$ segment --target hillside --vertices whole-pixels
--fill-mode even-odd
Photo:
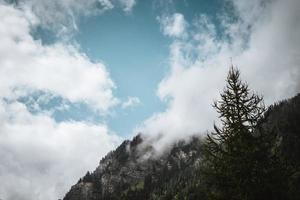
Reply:
[[[146,160],[144,156],[152,152],[151,146],[145,146],[143,143],[142,135],[138,135],[131,141],[126,140],[115,150],[111,152],[101,160],[99,165],[93,173],[89,172],[75,184],[65,196],[63,200],[99,200],[128,199],[132,200],[137,199],[206,199],[205,194],[201,189],[206,185],[202,181],[199,166],[201,163],[203,142],[200,137],[193,137],[188,142],[180,141],[173,145],[171,149],[159,157],[151,156]],[[279,136],[280,155],[288,164],[291,170],[289,191],[293,195],[292,199],[297,199],[297,193],[299,193],[300,181],[300,93],[296,97],[271,105],[265,115],[263,122],[265,129],[271,130]]]

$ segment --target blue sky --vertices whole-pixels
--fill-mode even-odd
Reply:
[[[168,53],[168,42],[161,33],[159,25],[155,18],[155,14],[151,2],[143,2],[136,5],[136,9],[128,14],[119,12],[114,10],[104,15],[82,20],[79,25],[80,30],[76,38],[82,49],[93,60],[100,60],[104,62],[113,79],[117,86],[114,94],[121,99],[126,100],[127,96],[134,96],[139,98],[141,103],[135,107],[130,108],[125,110],[120,107],[118,107],[112,111],[112,115],[107,118],[108,122],[114,131],[122,135],[130,134],[135,125],[141,122],[152,113],[163,109],[163,105],[156,95],[156,89],[159,82],[167,71],[166,60]]]
[[[85,120],[97,122],[106,122],[113,131],[125,138],[134,133],[133,131],[136,126],[141,123],[154,113],[163,111],[166,108],[165,103],[160,100],[157,95],[158,84],[171,69],[168,62],[169,48],[172,40],[163,34],[158,19],[161,16],[178,12],[183,14],[186,20],[192,22],[196,16],[207,15],[213,20],[217,21],[218,13],[224,10],[224,3],[219,0],[194,0],[192,1],[175,1],[172,3],[164,3],[156,1],[139,1],[129,13],[121,12],[117,9],[110,10],[101,15],[86,17],[81,17],[78,21],[78,30],[73,33],[75,35],[70,39],[79,45],[80,50],[88,56],[92,61],[104,63],[112,78],[116,85],[114,95],[122,101],[126,101],[129,96],[139,98],[141,103],[130,108],[124,109],[120,106],[114,107],[109,114],[104,116],[100,113],[95,111],[83,104],[72,105],[68,111],[57,111],[53,115],[57,121],[74,120]],[[37,28],[36,37],[41,39],[45,43],[51,44],[57,40],[55,33],[41,27]],[[51,108],[51,103],[56,104],[58,101],[53,100],[48,106],[44,106],[45,110]]]

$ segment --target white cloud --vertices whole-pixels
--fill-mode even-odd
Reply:
[[[41,200],[50,200],[62,198],[72,184],[88,170],[93,170],[101,157],[114,148],[121,139],[109,131],[105,124],[91,124],[84,122],[75,122],[71,121],[58,123],[46,113],[40,112],[33,114],[29,112],[24,104],[17,101],[19,97],[30,95],[35,92],[42,91],[45,95],[38,98],[38,101],[48,101],[53,96],[58,96],[71,103],[84,103],[94,109],[106,114],[119,101],[111,94],[115,86],[105,66],[101,63],[93,63],[86,56],[73,46],[58,42],[52,45],[45,46],[39,41],[33,39],[30,33],[32,27],[38,26],[39,20],[30,10],[23,10],[0,2],[0,118],[0,180],[1,184],[0,191],[0,199],[11,200],[30,200],[34,199]],[[38,105],[33,105],[38,109]],[[61,105],[63,109],[68,109]]]
[[[231,23],[226,20],[227,16],[223,17],[223,24],[227,35],[223,38],[216,35],[216,29],[206,16],[197,17],[186,31],[190,37],[174,40],[170,47],[170,73],[160,82],[157,93],[159,97],[167,102],[167,109],[163,112],[157,113],[144,122],[137,130],[145,133],[148,141],[159,151],[176,140],[186,138],[190,135],[197,133],[204,133],[212,128],[214,120],[216,120],[216,113],[211,106],[214,100],[219,98],[219,93],[225,85],[225,79],[230,63],[230,57],[233,57],[233,63],[241,69],[242,78],[248,82],[253,89],[264,95],[267,104],[295,95],[300,89],[300,42],[299,38],[300,32],[300,2],[296,0],[285,0],[272,1],[265,5],[262,1],[243,1],[232,1],[239,17],[238,21]],[[169,35],[173,32],[163,30],[164,34]]]
[[[40,41],[34,40],[30,34],[31,22],[22,11],[15,9],[10,6],[0,5],[0,40],[1,44],[0,51],[0,78],[1,82],[0,89],[0,97],[13,98],[19,97],[20,93],[26,94],[33,90],[43,90],[65,98],[73,102],[84,102],[97,109],[102,111],[106,111],[115,104],[119,101],[113,96],[112,91],[115,86],[108,73],[105,67],[102,63],[93,63],[82,53],[77,50],[74,46],[61,43],[56,43],[49,46],[43,46]]]
[[[164,34],[165,35],[171,37],[180,37],[185,36],[186,32],[185,32],[187,24],[185,20],[183,15],[180,13],[174,13],[173,15],[169,16],[168,15],[166,16],[159,17],[157,18],[161,25],[161,28]]]
[[[20,0],[16,0],[17,7],[23,10],[31,11],[38,18],[40,25],[46,28],[53,30],[60,36],[67,36],[71,34],[73,30],[77,30],[77,23],[79,18],[83,16],[88,16],[99,15],[103,13],[116,7],[121,7],[124,12],[130,12],[136,3],[135,0],[84,0],[86,1],[78,0]]]
[[[128,97],[128,99],[126,101],[122,103],[122,108],[124,109],[130,107],[136,106],[140,104],[141,103],[139,98],[137,97]]]
[[[39,200],[51,200],[61,198],[80,177],[85,174],[87,170],[94,170],[98,163],[100,158],[113,148],[120,142],[120,138],[109,132],[106,126],[99,124],[95,125],[78,122],[69,122],[57,123],[51,118],[45,115],[33,115],[27,111],[24,105],[16,102],[8,103],[1,101],[0,110],[1,125],[0,128],[0,154],[1,158],[0,167],[0,179],[1,183],[0,192],[0,198],[7,200],[30,200],[34,199]]]

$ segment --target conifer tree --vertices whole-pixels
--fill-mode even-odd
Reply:
[[[220,122],[220,126],[214,125],[214,132],[208,135],[205,147],[206,151],[204,163],[204,173],[210,187],[210,195],[212,199],[230,199],[247,200],[270,199],[282,199],[282,194],[284,189],[282,177],[283,169],[276,155],[276,134],[271,133],[260,128],[259,122],[263,119],[265,108],[262,97],[250,91],[248,85],[240,80],[240,73],[238,69],[231,67],[227,77],[227,84],[224,90],[221,94],[221,100],[215,102],[213,106],[219,114]]]

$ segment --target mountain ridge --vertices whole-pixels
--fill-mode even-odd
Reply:
[[[88,173],[75,184],[65,196],[63,200],[91,200],[138,199],[174,199],[179,198],[178,193],[183,194],[188,192],[189,199],[197,199],[201,198],[205,199],[205,195],[201,190],[201,174],[197,168],[201,164],[203,140],[200,136],[194,136],[188,141],[177,141],[168,151],[157,157],[150,157],[143,160],[143,156],[153,151],[152,147],[148,145],[140,148],[143,143],[143,136],[139,134],[131,140],[125,140],[116,150],[112,151],[102,158],[99,165],[94,172]],[[282,155],[287,161],[297,168],[300,164],[300,93],[294,97],[271,105],[266,112],[263,122],[265,129],[274,129],[279,136]],[[295,188],[300,187],[300,176],[296,170],[295,181]]]

